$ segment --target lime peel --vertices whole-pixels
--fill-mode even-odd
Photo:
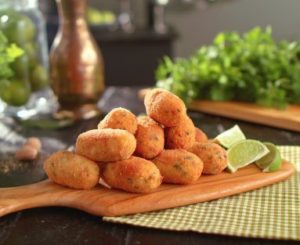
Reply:
[[[269,152],[267,155],[256,161],[256,165],[265,172],[273,172],[279,170],[281,166],[282,160],[281,155],[279,151],[275,145],[271,143],[267,142],[268,143],[264,143],[269,150]]]

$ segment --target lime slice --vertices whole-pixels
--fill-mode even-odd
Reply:
[[[276,171],[280,169],[282,160],[281,155],[279,151],[275,145],[271,143],[264,143],[267,148],[268,148],[269,152],[269,153],[260,159],[256,161],[256,165],[264,171],[262,172],[271,172]]]
[[[223,132],[216,137],[215,140],[220,144],[226,148],[229,148],[236,143],[242,140],[245,140],[246,138],[245,136],[238,125],[235,125],[235,126]]]
[[[260,159],[269,153],[269,151],[267,147],[261,142],[256,140],[252,140],[248,139],[249,140],[243,140],[238,142],[228,149],[228,167],[227,165],[228,170],[232,173],[236,171],[240,168],[244,167]]]

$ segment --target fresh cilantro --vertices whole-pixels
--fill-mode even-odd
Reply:
[[[241,35],[236,32],[224,32],[217,35],[211,45],[201,47],[197,52],[187,59],[179,59],[172,61],[169,57],[165,57],[156,70],[156,74],[157,82],[156,86],[170,90],[188,102],[194,99],[207,99],[217,101],[225,101],[232,100],[239,101],[254,102],[263,106],[272,107],[283,109],[290,103],[300,104],[300,46],[298,42],[291,42],[283,41],[276,43],[272,37],[272,31],[269,26],[264,30],[257,27]]]

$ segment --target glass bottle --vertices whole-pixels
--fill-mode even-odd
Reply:
[[[39,9],[38,0],[0,0],[0,38],[1,45],[5,45],[6,49],[13,47],[15,53],[19,53],[11,61],[7,56],[5,60],[10,62],[4,67],[3,63],[0,64],[0,70],[8,68],[8,73],[0,73],[0,116],[16,116],[22,118],[27,118],[40,112],[50,111],[47,98],[51,97],[51,93],[48,86],[48,54],[45,23],[43,17]],[[4,53],[1,53],[2,58]]]
[[[60,107],[60,112],[70,111],[77,118],[89,118],[97,114],[98,110],[96,104],[100,97],[104,89],[104,68],[102,56],[93,37],[90,32],[85,18],[86,4],[86,0],[56,0],[58,7],[60,22],[59,29],[51,49],[50,56],[50,73],[52,86],[53,90],[57,97]]]

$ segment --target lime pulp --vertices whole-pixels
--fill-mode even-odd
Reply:
[[[229,148],[236,143],[242,140],[245,140],[246,138],[242,131],[238,125],[235,125],[235,126],[225,131],[220,134],[215,138],[216,142],[222,145],[223,147],[228,148]]]
[[[227,167],[230,172],[235,172],[240,168],[244,167],[250,164],[255,162],[263,157],[269,153],[269,149],[262,142],[255,140],[248,139],[246,140],[242,140],[236,143],[232,146],[229,148],[228,153],[228,167]]]

